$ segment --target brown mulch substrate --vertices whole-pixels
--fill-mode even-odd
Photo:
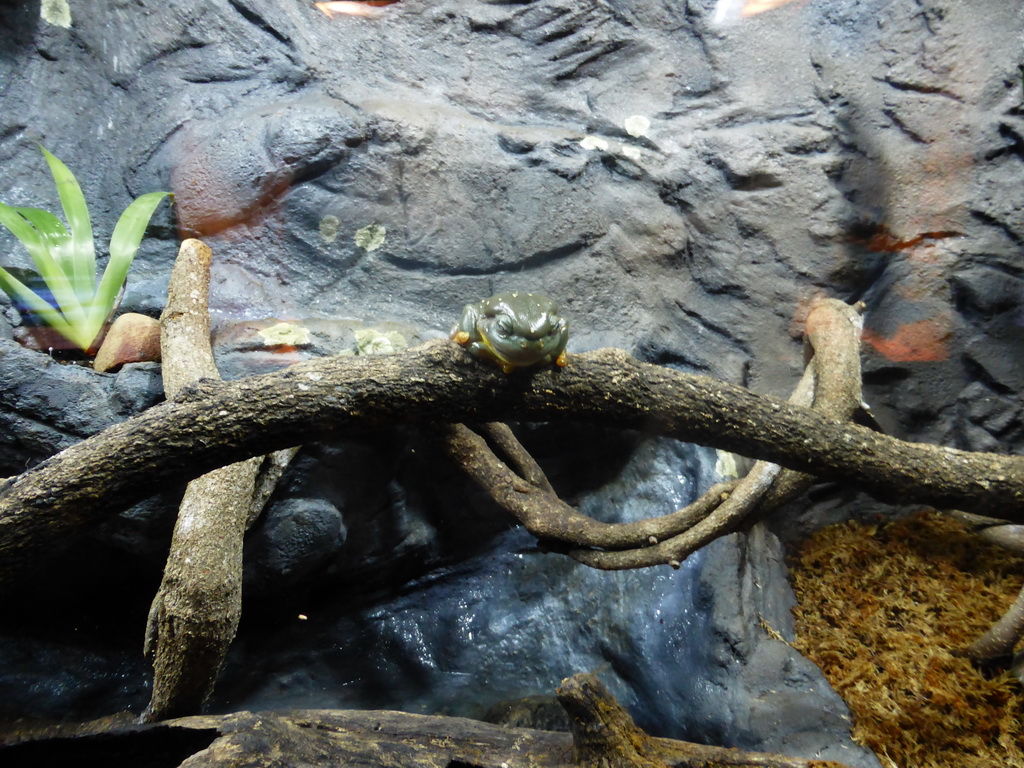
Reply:
[[[875,525],[850,522],[825,528],[803,543],[791,559],[791,577],[796,595],[797,647],[818,665],[853,711],[855,739],[875,751],[886,768],[1024,768],[1024,728],[1021,723],[1024,688],[1007,672],[986,676],[959,653],[986,631],[1010,605],[1024,583],[1024,558],[979,540],[953,519],[929,512]]]

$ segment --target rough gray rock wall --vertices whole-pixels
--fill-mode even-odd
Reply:
[[[103,237],[131,197],[156,188],[174,188],[177,214],[159,213],[130,279],[125,309],[159,311],[178,234],[201,234],[215,249],[213,309],[221,357],[237,376],[275,362],[238,338],[245,325],[271,316],[309,324],[349,317],[353,324],[395,321],[424,337],[445,332],[464,303],[505,288],[540,290],[558,299],[574,322],[570,351],[614,344],[652,361],[686,367],[779,395],[789,390],[801,366],[800,325],[803,310],[818,293],[866,301],[866,394],[885,428],[904,437],[978,449],[1020,451],[1022,436],[1022,166],[1021,9],[1002,0],[839,0],[799,3],[727,27],[712,24],[714,0],[399,1],[369,18],[324,15],[309,3],[211,0],[197,3],[107,2],[73,8],[70,29],[40,21],[38,2],[0,6],[0,200],[21,205],[53,201],[52,189],[33,141],[41,141],[77,172]],[[416,571],[445,561],[431,511],[445,508],[416,482],[382,480],[360,497],[330,485],[312,461],[309,475],[300,473],[251,545],[268,570],[249,574],[252,589],[313,566],[369,551],[384,564],[388,542],[371,543],[355,521],[392,519]],[[3,394],[4,462],[12,468],[57,446],[75,412],[22,413],[18,390]],[[267,550],[269,535],[301,519],[318,523],[305,560],[292,549]],[[742,714],[708,714],[710,730],[738,740],[736,723],[761,717],[752,697]],[[779,523],[787,536],[821,523],[821,505]],[[374,250],[356,245],[355,233],[371,223],[385,227],[384,243]],[[367,447],[316,450],[331,472]],[[832,498],[833,515],[879,508],[874,500]],[[406,448],[375,445],[400,477]],[[23,434],[52,432],[18,454],[7,450]],[[736,581],[718,586],[716,611],[741,589]],[[650,120],[645,135],[632,135],[625,121],[635,115]],[[135,537],[148,513],[138,513],[128,528]],[[0,249],[13,250],[11,238],[0,232]],[[744,664],[760,651],[736,651]]]

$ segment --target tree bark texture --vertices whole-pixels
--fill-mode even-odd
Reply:
[[[564,681],[557,691],[559,701],[570,717],[573,740],[572,762],[581,768],[628,768],[633,765],[648,768],[667,768],[667,764],[660,759],[652,739],[636,725],[626,710],[617,702],[599,679],[591,674],[578,674]]]
[[[143,651],[152,660],[154,672],[151,700],[141,719],[147,722],[199,713],[212,690],[228,649],[235,636],[241,612],[242,544],[262,458],[257,457],[213,470],[189,483],[182,499],[161,584],[150,610]],[[162,373],[166,397],[173,398],[182,388],[200,378],[219,378],[211,349],[208,301],[211,250],[197,239],[184,240],[170,278],[167,304],[161,318]]]
[[[567,368],[520,369],[508,376],[471,358],[458,344],[438,340],[398,355],[324,358],[234,382],[199,381],[176,398],[71,447],[17,477],[8,479],[0,489],[0,581],[5,582],[51,549],[166,483],[193,478],[210,470],[263,453],[339,433],[401,423],[480,423],[499,420],[585,421],[660,434],[766,460],[819,477],[854,485],[887,502],[917,502],[962,509],[1024,523],[1024,457],[969,452],[900,440],[713,379],[639,362],[620,350],[607,349],[571,356]]]
[[[844,768],[842,764],[647,737],[600,684],[573,678],[563,682],[562,705],[571,707],[581,729],[589,729],[580,748],[579,735],[500,726],[462,718],[428,716],[386,711],[313,710],[186,717],[146,726],[103,725],[59,729],[53,734],[24,738],[10,746],[0,746],[0,764],[77,765],[180,765],[184,768],[332,768],[336,766],[400,766],[404,768],[566,768],[594,763],[573,762],[574,755],[591,755],[601,743],[614,744],[620,734],[641,743],[645,761],[606,763],[619,766],[691,768]]]
[[[751,752],[651,737],[636,725],[629,714],[594,674],[580,673],[564,680],[556,692],[559,701],[570,717],[572,733],[572,763],[581,768],[664,768],[668,766],[695,768],[758,766],[762,768],[843,768],[842,764],[831,761],[808,760],[773,754]]]

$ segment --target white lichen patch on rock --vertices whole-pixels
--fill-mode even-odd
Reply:
[[[374,223],[360,229],[355,233],[354,240],[356,246],[364,249],[369,252],[379,249],[385,242],[386,234],[386,228],[382,225]]]
[[[632,161],[637,162],[641,159],[641,153],[638,147],[628,145],[624,145],[621,150],[623,156]]]
[[[603,151],[607,151],[609,146],[607,141],[597,136],[587,135],[579,142],[579,146],[584,149],[590,151],[596,150]]]
[[[64,28],[71,28],[72,22],[70,8],[67,0],[42,0],[40,8],[40,15],[43,20],[52,25]]]
[[[640,115],[633,115],[624,119],[624,128],[629,135],[635,137],[641,137],[646,135],[651,125],[651,121],[647,117]]]
[[[372,328],[357,329],[354,333],[356,340],[356,354],[390,354],[399,352],[407,348],[408,342],[403,335],[395,331],[383,331]]]
[[[311,337],[308,329],[293,323],[279,322],[258,332],[267,347],[289,346],[303,346],[310,343]]]
[[[715,470],[724,480],[730,480],[740,477],[740,472],[735,454],[721,450],[716,450],[717,456]]]
[[[319,225],[319,229],[321,236],[326,243],[332,243],[336,238],[340,225],[339,217],[329,214],[321,218]]]

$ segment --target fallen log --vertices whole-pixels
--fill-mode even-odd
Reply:
[[[8,746],[0,747],[0,763],[7,768],[35,768],[40,765],[186,765],[190,768],[326,768],[336,766],[407,768],[581,768],[607,767],[672,768],[844,768],[840,763],[710,746],[647,736],[593,675],[579,674],[563,682],[558,697],[577,724],[573,734],[504,727],[462,718],[438,717],[387,711],[307,710],[186,717],[147,725],[118,722],[6,738]]]

